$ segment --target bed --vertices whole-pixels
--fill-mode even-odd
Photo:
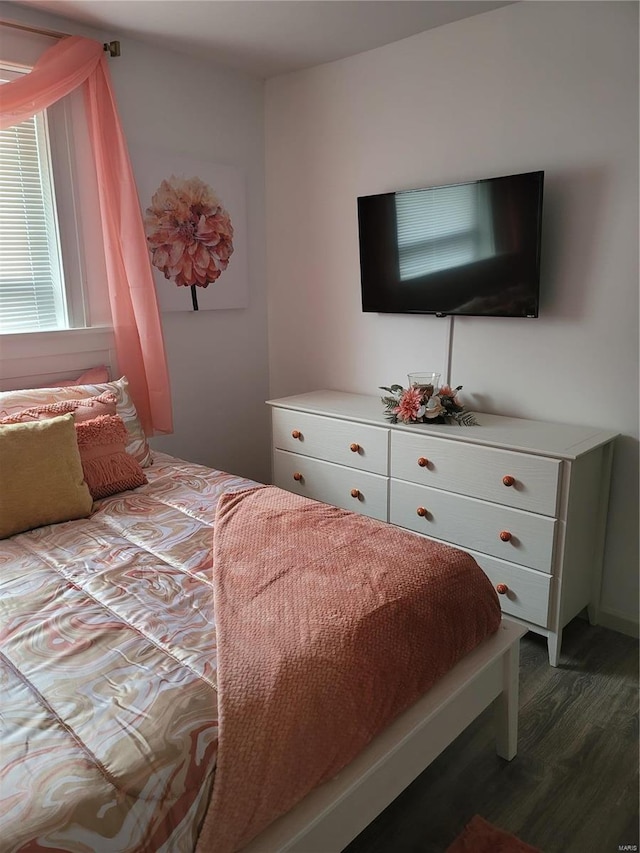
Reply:
[[[264,656],[265,612],[276,625],[294,625],[302,595],[275,596],[289,560],[292,589],[305,589],[318,549],[318,532],[326,526],[333,543],[351,523],[353,514],[155,452],[145,460],[143,485],[96,500],[87,516],[19,533],[0,541],[0,625],[2,756],[0,791],[0,851],[66,850],[123,853],[127,851],[340,851],[486,707],[495,706],[497,754],[510,761],[516,752],[519,626],[495,618],[491,587],[480,596],[483,582],[461,553],[438,545],[431,558],[449,565],[448,574],[467,590],[463,604],[455,605],[438,572],[428,596],[413,578],[400,596],[394,576],[387,599],[366,573],[384,554],[385,524],[354,518],[365,567],[351,568],[353,550],[322,560],[322,578],[351,578],[375,603],[359,619],[348,657],[359,672],[373,656],[370,677],[331,698],[332,705],[307,726],[327,687],[343,677],[336,664],[345,643],[332,624],[344,619],[333,603],[304,613],[303,625],[280,661]],[[414,628],[405,626],[406,614],[440,594],[438,631],[424,639],[425,657],[434,656],[435,672],[420,672]],[[381,647],[415,662],[401,675],[385,671],[385,657],[364,653],[381,634]],[[360,696],[352,731],[343,735],[329,718],[347,719],[339,703]],[[316,673],[296,700],[286,701],[282,680],[296,685],[301,666]],[[320,612],[320,643],[303,659],[297,655]],[[398,530],[395,552],[423,547],[423,538]],[[302,515],[310,515],[302,539],[312,537],[311,550],[302,554],[295,529]],[[258,665],[247,675],[252,654],[237,652],[250,628]],[[373,687],[379,707],[371,720],[361,710]],[[269,671],[270,704],[253,691]],[[454,628],[462,617],[469,623],[463,644]],[[253,607],[255,576],[261,586],[260,608]],[[239,707],[245,721],[239,726],[228,708]],[[475,617],[470,601],[485,598]],[[377,579],[393,574],[380,563]],[[392,642],[401,623],[403,643]],[[452,640],[454,665],[445,660]],[[291,721],[281,734],[278,717]],[[259,576],[270,560],[273,574]],[[306,747],[317,739],[316,754]]]

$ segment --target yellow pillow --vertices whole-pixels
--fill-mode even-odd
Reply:
[[[73,415],[69,414],[45,420],[0,426],[0,540],[20,532],[44,525],[88,516],[92,508],[92,497],[84,480]]]

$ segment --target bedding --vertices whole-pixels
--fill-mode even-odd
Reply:
[[[99,396],[84,399],[56,401],[21,409],[0,419],[0,424],[22,423],[47,419],[67,413],[73,413],[75,423],[81,423],[103,415],[115,415],[117,410],[115,394],[105,393]]]
[[[198,845],[197,853],[231,853],[242,848],[281,814],[286,813],[319,784],[336,776],[374,737],[484,639],[499,630],[500,607],[490,582],[469,554],[369,518],[270,486],[220,497],[216,518],[213,577],[218,657],[219,749],[212,801]]]
[[[116,412],[124,421],[128,434],[127,451],[145,468],[152,464],[152,455],[134,403],[131,397],[127,378],[123,376],[116,380],[110,382],[50,388],[28,389],[0,392],[0,419],[13,418],[23,410],[51,405],[59,405],[69,401],[86,400],[90,398],[106,399],[102,395],[109,395],[108,400],[115,396]],[[109,413],[101,410],[99,414]]]
[[[8,853],[54,850],[112,853],[193,851],[210,792],[217,748],[216,654],[211,592],[212,532],[217,500],[222,493],[256,485],[246,480],[156,454],[154,464],[146,470],[148,485],[101,500],[89,518],[37,529],[0,543],[1,774],[0,779],[0,851]]]
[[[346,530],[351,513],[300,499],[248,480],[154,453],[145,486],[98,501],[90,517],[33,530],[0,542],[0,630],[2,761],[0,784],[0,850],[13,853],[50,850],[113,853],[236,849],[318,781],[331,775],[392,716],[471,643],[496,630],[501,616],[496,596],[486,577],[465,554],[357,515],[349,546],[378,560],[390,541],[397,558],[372,574],[351,571],[346,542],[338,542],[321,558],[318,538],[312,538],[311,552],[302,550],[296,519],[320,506],[322,518],[311,518],[311,530]],[[286,749],[293,722],[323,693],[330,703],[309,727],[298,725],[298,737],[312,741],[325,755]],[[367,650],[376,663],[358,685],[332,665],[339,659],[341,642],[358,669]],[[309,696],[301,686],[281,728],[269,697],[285,709],[283,686],[309,670]],[[274,620],[280,606],[284,645],[267,660],[260,619]],[[326,629],[344,621],[339,606],[346,590],[352,603],[364,599],[344,640]],[[372,712],[347,740],[342,736],[350,694],[359,713],[365,696]],[[302,786],[290,787],[287,769],[268,760],[271,747],[286,763],[314,765],[312,774],[301,773]],[[424,587],[438,593],[438,628],[426,639]],[[323,585],[329,576],[343,584],[336,598],[320,596],[315,613],[308,592],[309,584]],[[311,646],[308,642],[320,612],[324,626]],[[348,693],[333,693],[334,683],[347,678]],[[266,683],[265,701],[250,691]],[[279,585],[285,592],[285,599],[274,597]],[[394,581],[409,566],[401,586]],[[428,574],[429,553],[435,574]],[[393,665],[384,655],[396,654]],[[394,675],[398,660],[405,666]]]

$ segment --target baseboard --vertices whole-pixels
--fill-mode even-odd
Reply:
[[[640,623],[614,611],[608,611],[600,609],[598,616],[598,624],[604,627],[635,638],[640,638]]]

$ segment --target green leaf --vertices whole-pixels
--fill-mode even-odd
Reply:
[[[469,426],[478,425],[478,422],[473,412],[463,412],[456,415],[456,418],[459,424],[463,426]]]

